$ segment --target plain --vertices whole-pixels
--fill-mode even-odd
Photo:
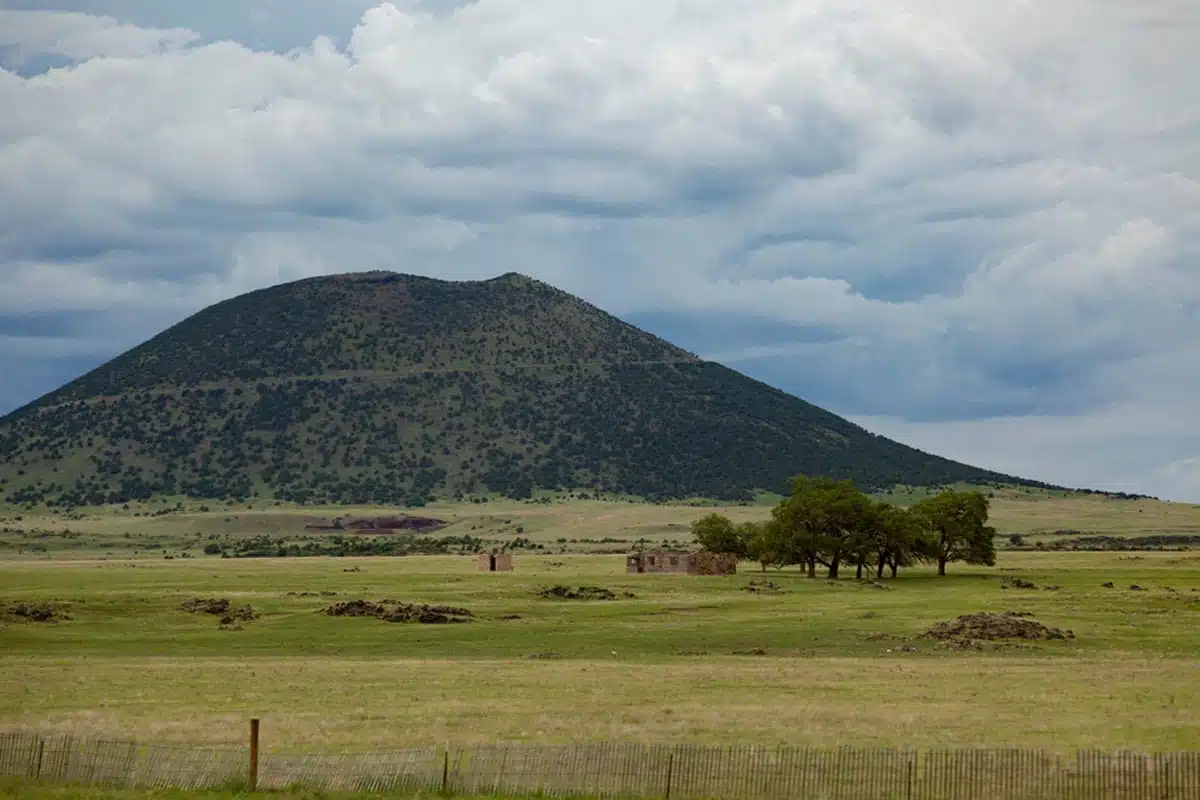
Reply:
[[[558,501],[548,504],[474,504],[421,511],[457,520],[453,526],[504,539],[523,537],[543,548],[517,551],[514,573],[479,573],[472,555],[361,558],[223,558],[132,546],[142,534],[163,538],[255,535],[252,519],[276,518],[281,537],[321,509],[213,510],[149,517],[116,510],[69,522],[75,535],[39,553],[15,553],[0,565],[1,603],[46,602],[71,618],[52,622],[0,622],[0,726],[181,743],[241,743],[247,717],[262,717],[265,747],[276,750],[383,750],[411,745],[618,740],[669,742],[1038,747],[1061,752],[1082,748],[1164,751],[1199,748],[1200,555],[1193,552],[1040,552],[1003,549],[996,568],[954,566],[944,579],[925,569],[902,570],[898,580],[830,582],[744,563],[737,576],[625,575],[621,550],[637,539],[687,541],[687,524],[709,507]],[[997,503],[996,527],[1054,539],[1055,531],[1100,531],[1127,536],[1190,531],[1197,508],[1145,501],[1045,498]],[[937,622],[980,611],[1019,611],[1074,634],[1073,640],[993,642],[955,648],[922,635]],[[387,599],[467,608],[475,621],[458,625],[405,624],[323,613],[336,602]],[[256,619],[223,626],[214,615],[188,613],[182,604],[201,597],[253,608]],[[608,600],[546,599],[540,591],[554,585],[603,587],[616,596]],[[766,514],[762,505],[730,509],[747,518]],[[21,520],[53,530],[50,518]]]

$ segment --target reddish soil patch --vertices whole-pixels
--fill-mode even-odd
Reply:
[[[392,600],[374,601],[356,600],[336,604],[325,609],[323,613],[329,616],[340,617],[372,617],[387,622],[400,623],[447,624],[465,623],[473,621],[475,615],[467,609],[440,605],[410,604]]]
[[[417,533],[426,533],[436,531],[447,526],[448,522],[434,518],[406,515],[390,515],[372,518],[353,518],[349,519],[337,518],[331,522],[305,525],[305,530],[339,532],[367,532],[389,534],[398,531],[411,531]]]

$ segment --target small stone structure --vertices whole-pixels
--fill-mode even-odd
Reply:
[[[627,574],[660,573],[698,575],[731,575],[736,573],[738,559],[736,555],[731,553],[720,553],[659,550],[636,553],[627,557]]]
[[[513,571],[513,564],[512,555],[507,553],[484,553],[479,555],[478,566],[479,571],[488,572]]]

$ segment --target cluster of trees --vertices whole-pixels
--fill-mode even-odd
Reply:
[[[989,501],[981,492],[947,490],[907,508],[875,500],[859,491],[852,482],[801,476],[792,479],[792,492],[773,509],[769,520],[736,524],[720,514],[711,514],[696,521],[691,528],[697,542],[709,552],[732,552],[743,558],[760,562],[764,570],[769,566],[802,565],[810,578],[816,576],[818,565],[827,568],[829,578],[836,579],[843,568],[854,566],[858,579],[871,570],[881,579],[887,569],[894,578],[900,568],[924,562],[937,564],[939,574],[944,575],[948,563],[958,561],[991,566],[995,563],[994,528],[988,525]]]

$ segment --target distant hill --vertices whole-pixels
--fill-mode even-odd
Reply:
[[[788,477],[799,472],[849,478],[865,489],[960,482],[1044,485],[941,459],[871,433],[815,406],[678,348],[555,288],[515,273],[486,281],[450,282],[393,273],[362,273],[303,280],[247,294],[212,306],[60,389],[0,420],[0,487],[9,501],[77,505],[123,502],[163,495],[237,500],[254,495],[301,502],[420,504],[426,497],[490,492],[525,498],[536,488],[587,489],[659,499],[700,496],[737,500],[757,490],[785,491]]]

